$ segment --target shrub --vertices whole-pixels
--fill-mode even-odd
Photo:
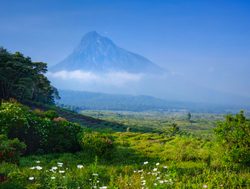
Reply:
[[[111,136],[111,135],[101,133],[97,132],[85,132],[80,140],[80,144],[81,144],[83,150],[92,154],[99,156],[109,156],[114,148],[113,140]]]
[[[41,112],[37,113],[37,111],[33,112],[27,107],[17,103],[4,102],[0,107],[0,134],[6,134],[10,138],[17,138],[22,141],[27,145],[26,153],[29,154],[39,152],[74,152],[80,149],[77,137],[79,133],[81,133],[82,128],[77,124],[72,123],[62,119],[54,121],[58,115],[53,111],[49,111],[42,113]]]
[[[20,156],[24,151],[26,147],[26,145],[22,142],[21,142],[17,139],[8,139],[6,135],[0,135],[0,163],[4,162],[2,161],[14,163],[18,163],[19,161]]]
[[[250,120],[247,120],[245,116],[243,111],[242,111],[234,116],[232,115],[227,115],[225,121],[218,122],[217,126],[215,129],[215,133],[216,133],[221,144],[224,148],[225,149],[225,153],[224,157],[226,161],[233,162],[246,164],[250,164]]]
[[[44,144],[44,148],[46,152],[75,152],[80,150],[81,149],[80,145],[78,141],[78,137],[82,132],[82,128],[79,124],[73,123],[66,121],[62,120],[64,121],[55,121],[52,123],[52,127],[49,128],[48,137],[47,135],[47,140]]]
[[[56,111],[52,110],[49,110],[44,112],[45,117],[49,118],[49,119],[53,120],[53,119],[58,117],[58,113]]]

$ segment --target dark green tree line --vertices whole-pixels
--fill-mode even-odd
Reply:
[[[8,52],[5,48],[0,48],[0,99],[4,99],[7,100],[11,98],[14,98],[21,102],[37,102],[49,104],[53,104],[55,98],[59,98],[57,89],[52,86],[46,76],[44,75],[47,71],[47,64],[42,62],[32,62],[31,58],[23,56],[20,52],[12,53]]]

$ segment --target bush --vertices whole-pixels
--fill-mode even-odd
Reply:
[[[111,135],[99,133],[100,132],[85,132],[80,140],[80,143],[82,147],[83,151],[89,152],[90,153],[94,155],[101,156],[109,156],[114,148],[113,140],[111,136]]]
[[[0,135],[0,163],[4,162],[19,163],[19,160],[20,156],[24,151],[26,147],[26,145],[18,140],[19,139],[11,139],[13,140],[8,139],[6,135]]]
[[[42,113],[37,111],[33,112],[27,107],[17,103],[3,102],[0,107],[0,134],[4,134],[8,136],[8,138],[17,138],[23,142],[27,145],[26,153],[29,154],[39,152],[74,152],[80,149],[77,137],[79,133],[81,133],[82,128],[77,124],[72,123],[62,119],[54,121],[56,115],[55,111],[49,111]]]
[[[243,111],[242,111],[234,116],[232,115],[227,115],[225,121],[218,122],[217,126],[215,129],[215,133],[217,134],[219,141],[225,150],[225,154],[224,157],[226,161],[233,162],[246,164],[250,164],[250,120],[247,120],[245,116]]]
[[[62,120],[63,121],[54,121],[52,125],[49,130],[47,140],[44,145],[44,150],[47,152],[75,152],[80,150],[81,149],[80,145],[78,141],[78,137],[82,132],[82,127],[78,124],[77,124]]]
[[[52,110],[49,110],[44,112],[45,117],[49,118],[49,119],[53,120],[53,119],[58,117],[58,113],[56,111]]]

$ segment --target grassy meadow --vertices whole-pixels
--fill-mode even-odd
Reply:
[[[3,176],[0,188],[27,188],[31,189],[40,188],[74,188],[127,189],[149,189],[154,188],[158,189],[173,188],[249,188],[250,184],[250,167],[245,164],[226,162],[224,155],[224,147],[218,143],[213,130],[216,126],[216,122],[224,119],[223,115],[207,114],[192,114],[190,119],[185,112],[173,113],[168,113],[146,112],[142,113],[126,112],[106,112],[86,111],[82,112],[83,116],[77,114],[66,110],[63,115],[67,115],[67,119],[72,119],[79,123],[83,123],[84,118],[91,116],[91,124],[82,124],[84,137],[89,134],[90,138],[86,137],[80,140],[86,143],[80,150],[73,152],[59,152],[57,151],[45,153],[41,151],[29,154],[22,155],[17,163],[2,161],[0,168],[0,172]],[[34,113],[48,115],[42,111],[35,109]],[[103,146],[104,140],[113,145]],[[108,137],[99,139],[102,135]],[[88,139],[92,140],[87,144]],[[174,122],[177,126],[173,127]],[[105,149],[101,152],[99,149]],[[62,109],[58,112],[62,113]]]

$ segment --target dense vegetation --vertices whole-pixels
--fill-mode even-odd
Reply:
[[[12,53],[8,52],[5,48],[0,48],[0,99],[8,99],[12,98],[16,99],[21,102],[25,102],[25,103],[30,101],[34,102],[38,102],[48,104],[53,104],[55,98],[59,98],[57,90],[52,86],[49,81],[44,74],[47,70],[47,65],[42,62],[32,62],[29,57],[24,57],[20,52]]]

